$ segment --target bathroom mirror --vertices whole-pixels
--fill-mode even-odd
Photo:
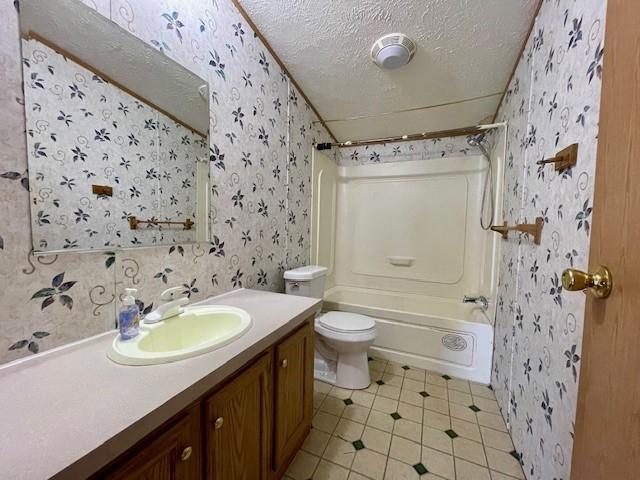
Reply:
[[[209,111],[207,82],[77,0],[20,0],[24,86],[33,248],[35,253],[114,249],[191,243],[208,241],[208,203],[209,179],[208,146]]]

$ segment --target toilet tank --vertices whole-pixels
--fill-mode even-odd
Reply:
[[[323,298],[327,268],[320,266],[305,266],[284,272],[285,286],[286,294],[317,298]]]

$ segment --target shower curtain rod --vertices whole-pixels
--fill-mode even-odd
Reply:
[[[419,133],[389,137],[351,141],[328,143],[316,143],[315,146],[318,150],[327,150],[333,147],[342,148],[347,147],[360,146],[398,142],[421,140],[449,137],[465,136],[478,134],[484,131],[504,126],[504,123],[489,124],[472,126],[455,129]]]

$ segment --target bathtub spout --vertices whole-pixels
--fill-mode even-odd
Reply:
[[[465,295],[462,301],[466,304],[471,303],[475,304],[480,307],[483,311],[487,311],[489,307],[489,303],[488,299],[484,296],[481,295],[477,296],[469,296]]]

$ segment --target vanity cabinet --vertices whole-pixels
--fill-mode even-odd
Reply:
[[[283,339],[278,341],[240,371],[201,398],[194,406],[176,416],[173,420],[133,448],[105,474],[99,474],[93,478],[112,480],[275,480],[281,478],[310,430],[313,410],[313,319],[309,319],[303,325]]]
[[[267,480],[269,473],[268,465],[271,417],[271,378],[272,366],[271,355],[265,354],[249,368],[205,401],[205,459],[207,480]]]
[[[275,393],[274,452],[273,456],[276,479],[281,476],[309,432],[313,411],[313,364],[314,360],[313,325],[309,321],[305,326],[279,344],[275,350]]]
[[[102,478],[109,480],[189,480],[201,478],[201,455],[200,412],[199,405],[184,412],[181,418],[144,446],[129,454],[130,458],[123,463],[114,471]]]

